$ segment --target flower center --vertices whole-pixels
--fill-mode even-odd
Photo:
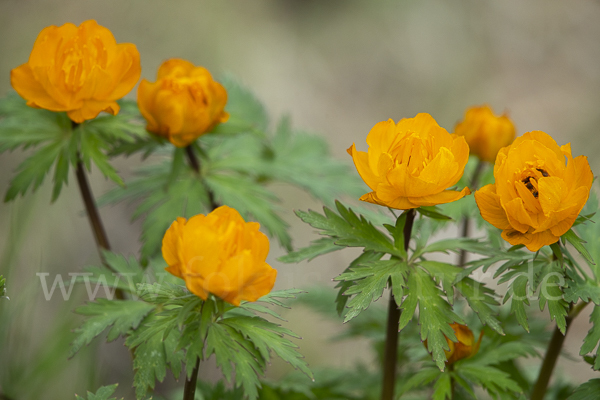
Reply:
[[[522,180],[528,190],[532,193],[535,198],[538,198],[539,194],[538,189],[538,183],[539,175],[540,173],[542,177],[548,177],[549,175],[547,171],[541,168],[535,168],[537,169],[535,170],[539,172],[539,174],[535,174],[528,176]]]

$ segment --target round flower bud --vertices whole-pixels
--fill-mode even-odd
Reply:
[[[452,323],[450,326],[454,332],[457,339],[457,343],[452,341],[446,337],[446,340],[450,350],[444,350],[447,360],[446,365],[452,364],[462,359],[472,357],[478,352],[484,331],[481,331],[478,341],[475,342],[473,333],[468,326],[456,323]],[[427,339],[424,344],[427,349]]]
[[[174,145],[178,147],[185,147],[193,142],[200,136],[212,130],[216,125],[227,121],[230,115],[224,111],[227,100],[227,93],[224,87],[213,79],[208,70],[202,67],[197,67],[185,60],[179,59],[168,59],[159,68],[156,82],[151,83],[143,78],[138,88],[138,105],[141,113],[147,122],[147,130],[152,133],[166,138]]]
[[[515,137],[515,128],[513,123],[507,115],[496,116],[488,105],[484,105],[479,107],[473,107],[467,110],[465,114],[464,120],[458,123],[455,128],[454,133],[460,136],[464,136],[470,148],[470,153],[477,156],[480,160],[492,163],[495,161],[498,151],[502,148],[511,144]]]
[[[126,95],[135,85],[139,79],[141,73],[140,56],[134,44],[126,43],[117,44],[113,35],[108,29],[99,25],[93,19],[84,22],[78,27],[70,23],[58,27],[52,26],[43,29],[36,40],[28,62],[11,71],[11,84],[20,96],[27,100],[29,106],[59,112],[66,112],[71,120],[78,123],[94,118],[103,111],[116,115],[120,109],[116,101]]]
[[[221,206],[207,215],[197,215],[189,219],[177,218],[166,232],[162,244],[162,254],[168,266],[166,270],[172,274],[185,280],[187,288],[205,301],[210,293],[237,307],[242,300],[253,301],[271,292],[278,272],[265,262],[269,251],[269,240],[259,229],[259,224],[254,222],[245,222],[237,211],[227,206]]]
[[[429,114],[421,113],[415,117],[402,119],[396,125],[392,119],[376,124],[370,131],[366,140],[369,147],[367,152],[356,151],[354,143],[348,150],[361,177],[373,191],[362,196],[359,200],[403,210],[452,202],[471,193],[465,186],[461,191],[447,190],[460,180],[469,156],[469,148],[464,138],[450,134],[435,121]]]

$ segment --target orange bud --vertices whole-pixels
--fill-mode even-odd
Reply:
[[[515,128],[513,123],[506,114],[499,116],[495,115],[489,106],[484,105],[482,106],[469,108],[465,114],[464,120],[456,125],[454,133],[460,136],[464,136],[470,148],[470,153],[477,156],[481,160],[493,163],[499,150],[502,148],[511,144],[515,137]]]
[[[259,224],[255,222],[245,222],[237,211],[227,206],[221,206],[207,215],[197,215],[189,219],[177,218],[166,232],[162,244],[162,254],[169,267],[165,269],[172,274],[185,280],[187,288],[205,301],[210,293],[236,306],[243,300],[254,301],[271,292],[278,272],[265,262],[269,251],[269,240],[259,229]]]
[[[484,333],[482,329],[478,341],[475,343],[473,332],[465,325],[454,323],[450,325],[456,335],[457,341],[456,343],[445,337],[450,350],[445,351],[446,359],[447,357],[446,365],[452,364],[462,359],[472,357],[478,352],[482,338]],[[424,344],[427,349],[427,339]]]
[[[179,59],[171,59],[166,61],[160,66],[157,77],[157,81],[152,83],[144,79],[140,83],[138,90],[138,105],[141,113],[147,122],[147,131],[166,138],[174,145],[178,147],[186,147],[202,135],[212,130],[216,125],[227,121],[230,115],[224,110],[227,100],[227,93],[224,87],[213,79],[208,70],[202,67],[197,67],[185,60]]]

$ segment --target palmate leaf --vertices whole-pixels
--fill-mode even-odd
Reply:
[[[539,301],[540,311],[543,311],[547,302],[548,310],[551,320],[555,320],[560,331],[564,335],[566,331],[566,317],[568,313],[568,304],[563,298],[563,292],[562,287],[565,281],[564,276],[564,272],[558,261],[544,263],[541,272],[541,281],[539,287]]]
[[[462,365],[460,369],[456,372],[465,379],[477,385],[481,386],[493,395],[499,395],[508,394],[509,392],[516,393],[520,393],[523,391],[516,382],[510,378],[509,374],[497,368],[490,366],[471,364],[473,365]]]
[[[286,263],[297,263],[304,260],[310,261],[318,256],[342,249],[345,247],[335,244],[335,238],[325,237],[312,241],[310,245],[295,251],[290,252],[286,255],[278,258],[278,261]]]
[[[346,296],[351,296],[350,300],[346,303],[349,310],[345,315],[344,322],[349,321],[358,315],[364,310],[374,301],[381,297],[390,280],[391,280],[394,295],[398,303],[403,296],[403,286],[405,286],[405,276],[408,272],[408,267],[406,263],[398,259],[384,260],[377,260],[382,254],[364,256],[362,260],[357,262],[355,266],[351,268],[336,278],[335,281],[346,282],[354,282],[342,293]],[[373,259],[371,262],[364,259]]]
[[[592,379],[582,384],[576,388],[572,395],[571,395],[565,400],[597,400],[600,396],[600,379]]]
[[[341,317],[346,307],[346,305],[350,297],[350,295],[344,292],[356,283],[352,280],[340,280],[334,287],[338,289],[338,293],[335,300],[337,314]],[[344,271],[344,274],[349,272],[353,269],[364,263],[380,260],[384,253],[377,253],[370,251],[366,251],[350,263],[349,267]]]
[[[295,212],[299,218],[313,227],[321,231],[320,233],[335,238],[335,244],[348,247],[364,247],[366,251],[372,251],[386,253],[406,259],[406,253],[403,248],[396,247],[390,238],[374,227],[372,223],[362,216],[359,216],[336,200],[337,213],[324,206],[324,214],[320,214],[314,211],[309,210],[308,212],[300,211]]]
[[[290,118],[284,116],[278,124],[275,134],[269,141],[264,174],[277,181],[286,182],[306,190],[315,197],[323,201],[325,205],[332,206],[334,199],[344,195],[348,195],[357,198],[364,193],[364,185],[357,174],[352,171],[348,162],[341,162],[331,157],[328,144],[323,136],[294,131],[292,128]]]
[[[265,367],[264,361],[261,357],[260,352],[253,346],[252,342],[231,327],[221,324],[212,324],[208,327],[205,353],[207,358],[213,353],[215,354],[217,366],[220,367],[227,380],[231,380],[235,365],[235,387],[244,387],[244,391],[248,399],[253,400],[258,399],[258,389],[261,385],[257,374],[262,373]]]
[[[177,348],[178,335],[173,330],[169,335],[163,339],[163,335],[158,334],[154,335],[148,340],[138,345],[134,350],[134,356],[133,367],[135,372],[134,379],[134,384],[136,391],[136,399],[143,399],[146,395],[147,391],[153,389],[156,381],[162,382],[166,376],[166,370],[169,368],[177,380],[181,371],[181,364],[185,357],[183,351]]]
[[[289,364],[296,369],[302,372],[312,379],[313,375],[301,354],[296,350],[297,346],[284,336],[290,336],[296,338],[300,338],[291,331],[278,325],[259,317],[242,317],[235,317],[225,318],[218,322],[234,329],[246,338],[250,340],[266,362],[269,363],[270,359],[270,352],[272,351]]]
[[[112,326],[108,333],[107,340],[111,341],[133,329],[137,328],[141,321],[150,311],[154,309],[153,305],[137,301],[125,300],[109,300],[100,298],[95,302],[87,304],[76,309],[75,312],[89,317],[84,322],[76,331],[77,336],[74,341],[71,348],[69,357],[73,357],[78,352],[80,348],[90,343],[92,339],[96,337],[106,329]]]
[[[30,187],[34,192],[43,182],[47,174],[54,168],[52,202],[57,199],[64,184],[68,183],[69,166],[75,167],[80,158],[90,171],[92,162],[108,178],[122,185],[122,180],[109,162],[105,152],[109,147],[109,143],[117,138],[126,141],[131,130],[125,129],[124,116],[104,116],[79,124],[74,130],[72,123],[65,113],[58,113],[27,107],[24,100],[14,96],[10,96],[0,101],[0,152],[20,147],[24,149],[39,146],[40,148],[23,161],[17,169],[17,174],[11,183],[5,197],[6,202],[26,193]]]
[[[455,284],[456,289],[460,292],[467,301],[472,310],[476,313],[482,324],[487,325],[500,334],[504,335],[501,323],[496,317],[497,313],[489,305],[498,306],[499,304],[494,297],[495,293],[494,291],[488,288],[482,283],[473,280],[469,278],[466,278]]]
[[[220,83],[226,88],[228,96],[227,104],[225,109],[230,115],[229,120],[224,124],[220,124],[212,131],[216,133],[266,132],[269,121],[266,110],[263,105],[254,95],[250,90],[243,86],[231,75],[225,75],[219,79]]]
[[[76,395],[75,394],[76,400],[117,400],[114,397],[110,398],[110,397],[115,391],[118,385],[119,384],[112,384],[114,385],[104,386],[99,388],[95,393],[87,392],[86,398]]]
[[[455,335],[450,325],[455,322],[464,323],[460,317],[454,313],[449,303],[443,299],[443,293],[436,285],[427,272],[419,268],[415,268],[409,273],[405,290],[408,294],[401,305],[402,312],[398,329],[403,329],[412,318],[418,304],[419,308],[419,320],[421,337],[423,341],[427,340],[427,349],[432,355],[439,369],[443,371],[446,358],[444,350],[449,350],[446,337],[453,341],[457,340]]]

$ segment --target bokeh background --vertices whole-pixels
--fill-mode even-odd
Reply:
[[[391,1],[331,0],[0,0],[0,97],[10,92],[9,70],[26,62],[38,32],[46,26],[95,19],[113,32],[118,42],[134,42],[142,55],[142,77],[152,80],[161,61],[176,56],[204,66],[218,76],[229,72],[253,90],[266,107],[274,123],[283,113],[291,115],[294,126],[326,136],[335,157],[351,162],[345,151],[354,141],[364,151],[364,138],[374,123],[391,118],[395,120],[425,111],[450,131],[469,106],[488,102],[497,112],[507,111],[515,122],[519,134],[532,130],[544,130],[562,144],[571,141],[574,154],[588,155],[593,170],[600,170],[598,127],[600,120],[600,1],[594,0],[452,0],[401,0]],[[76,288],[67,303],[60,296],[44,301],[37,272],[66,275],[99,260],[73,177],[60,199],[51,206],[49,185],[10,204],[0,204],[0,273],[8,277],[10,302],[0,302],[0,344],[11,359],[0,359],[0,386],[26,386],[23,399],[64,399],[101,385],[121,381],[120,395],[130,397],[131,360],[121,342],[94,344],[68,362],[62,349],[67,348],[79,318],[69,312],[86,299],[84,289]],[[311,365],[349,365],[370,356],[360,343],[330,342],[338,326],[300,307],[287,314],[290,327],[302,336],[301,349]],[[274,260],[284,252],[274,247],[269,261],[279,270],[278,288],[332,285],[331,279],[343,270],[356,253],[342,251],[303,265],[284,265]],[[131,209],[123,205],[101,209],[114,251],[135,254],[139,248],[139,224],[129,224]],[[306,194],[282,186],[277,189],[297,247],[311,241],[311,228],[300,224],[291,210],[321,207]],[[558,373],[577,384],[595,376],[585,365],[562,358]],[[4,193],[15,168],[27,154],[16,152],[0,156],[0,192]],[[569,335],[567,351],[575,356],[588,327],[586,315],[581,315]],[[116,159],[116,164],[125,181],[140,159]],[[113,187],[96,171],[91,176],[94,193],[101,194]],[[209,362],[202,371],[204,377],[218,377]],[[270,376],[277,377],[286,367],[275,363]]]

